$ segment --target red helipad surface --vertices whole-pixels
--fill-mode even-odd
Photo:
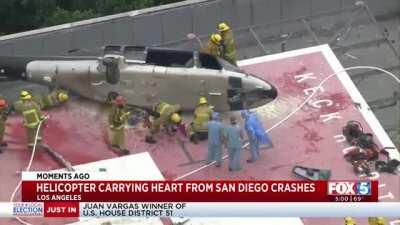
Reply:
[[[376,143],[382,147],[388,147],[393,145],[345,72],[341,74],[339,79],[335,77],[329,80],[309,104],[270,132],[274,145],[274,149],[262,150],[261,159],[253,164],[245,163],[250,154],[246,151],[242,154],[242,170],[238,172],[228,172],[226,161],[220,169],[213,166],[204,166],[204,161],[187,165],[189,160],[175,139],[183,137],[169,137],[165,134],[159,134],[157,145],[150,145],[144,142],[145,129],[141,127],[127,129],[127,145],[132,154],[143,152],[149,152],[164,177],[168,180],[180,179],[185,180],[205,180],[239,179],[243,180],[298,179],[291,172],[293,165],[299,165],[332,170],[332,179],[380,179],[380,201],[400,201],[400,182],[398,176],[377,173],[375,178],[359,178],[353,173],[351,165],[344,160],[343,153],[349,145],[345,142],[340,142],[337,135],[341,134],[342,127],[350,120],[360,121],[366,131],[374,133]],[[258,109],[266,128],[271,127],[283,119],[307,98],[308,94],[326,77],[342,68],[328,46],[318,46],[312,48],[248,60],[241,62],[243,69],[271,82],[278,88],[279,95],[276,101]],[[112,158],[120,157],[109,149],[106,142],[107,137],[106,108],[98,104],[75,98],[64,107],[53,109],[47,112],[51,117],[44,129],[44,142],[55,149],[74,165]],[[10,144],[9,149],[0,155],[0,176],[3,180],[0,184],[0,201],[8,201],[20,178],[19,171],[24,170],[31,154],[26,150],[25,135],[20,118],[12,116],[8,122],[6,139]],[[39,150],[34,160],[31,170],[52,170],[60,167],[45,153]],[[206,157],[207,147],[206,142],[195,145],[185,140],[186,147],[195,162]],[[340,219],[303,219],[303,224],[343,224]],[[38,219],[30,220],[35,224],[62,224],[68,221]],[[0,224],[18,224],[14,219],[1,219]],[[353,103],[361,103],[361,112]],[[136,173],[139,171],[120,171],[124,173]]]

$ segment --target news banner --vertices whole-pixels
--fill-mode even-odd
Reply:
[[[400,203],[378,203],[378,182],[369,180],[361,181],[143,181],[107,180],[99,173],[63,172],[22,172],[21,195],[21,202],[6,202],[0,203],[0,217],[13,217],[17,216],[26,217],[250,217],[279,216],[313,217],[357,215],[362,216],[374,216],[370,213],[382,216],[396,214],[400,211]]]

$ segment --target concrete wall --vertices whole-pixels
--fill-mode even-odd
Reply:
[[[304,16],[314,15],[319,13],[349,8],[354,5],[354,0],[208,0],[191,0],[185,2],[126,13],[43,29],[0,37],[0,55],[39,54],[62,54],[72,49],[93,50],[107,44],[157,45],[186,38],[186,34],[193,32],[200,35],[204,35],[214,31],[216,24],[220,21],[228,21],[235,27],[243,27],[256,24],[262,24]],[[400,0],[366,0],[367,4],[376,15],[387,14],[400,11]]]

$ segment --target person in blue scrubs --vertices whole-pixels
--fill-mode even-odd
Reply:
[[[212,120],[207,123],[208,133],[208,152],[207,163],[212,163],[210,162],[216,161],[216,167],[220,167],[222,163],[222,145],[223,125],[221,121],[221,117],[219,113],[215,112],[212,115]]]
[[[235,117],[231,117],[230,121],[230,125],[227,125],[224,130],[224,135],[227,147],[228,147],[229,170],[230,171],[239,171],[241,168],[241,150],[243,142],[243,135],[242,128],[238,125]]]

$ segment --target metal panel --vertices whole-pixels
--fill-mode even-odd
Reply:
[[[252,0],[253,16],[255,25],[256,24],[263,24],[268,23],[272,21],[277,21],[281,19],[281,1],[279,0]]]
[[[353,7],[355,4],[356,0],[341,0],[342,8],[343,9]]]
[[[68,30],[58,32],[54,33],[50,33],[47,35],[42,38],[44,38],[43,45],[43,53],[49,55],[64,54],[68,51],[72,49],[71,45],[72,41],[72,33]]]
[[[164,41],[166,42],[186,38],[187,34],[192,32],[192,16],[191,11],[186,8],[177,8],[179,9],[170,10],[162,14],[162,21],[164,36]]]
[[[282,0],[283,17],[284,19],[295,18],[302,16],[310,15],[311,13],[311,0]]]
[[[14,53],[14,49],[13,44],[12,42],[5,42],[0,45],[0,55],[9,55]]]
[[[397,41],[395,41],[395,43],[397,46],[398,53],[400,53],[400,25],[398,28],[397,26],[398,33],[397,37]],[[399,121],[400,123],[400,120]]]
[[[345,21],[340,14],[335,14],[335,15],[319,17],[308,21],[310,25],[311,29],[318,33],[322,31],[323,35],[317,35],[322,43],[326,43],[331,40],[331,34],[333,37],[334,33],[332,31],[339,20]],[[321,13],[333,11],[338,10],[338,11],[342,9],[342,0],[331,1],[333,0],[312,0],[312,14],[315,15]],[[346,1],[352,1],[348,0]]]
[[[32,36],[32,37],[16,39],[13,44],[14,44],[14,54],[19,55],[27,54],[31,54],[38,55],[42,53],[43,47],[43,35],[39,35],[35,36]]]
[[[400,1],[398,0],[366,0],[366,2],[369,7],[375,16],[376,15],[380,15],[390,13],[399,12],[400,8]]]
[[[308,35],[309,33],[306,27],[302,21],[294,21],[289,23],[288,23],[281,27],[281,31],[283,36],[283,39],[291,40],[292,39],[299,38],[296,36],[301,36]],[[310,40],[312,39],[311,37]]]
[[[134,30],[134,23],[133,18],[129,18],[127,19],[114,20],[104,24],[104,28],[103,32],[104,36],[104,45],[111,44],[127,45],[135,43],[134,42],[133,34]]]
[[[236,19],[234,23],[234,26],[242,27],[251,25],[252,23],[252,12],[251,1],[236,0],[232,0],[233,5],[234,7],[234,11],[231,12]]]
[[[192,8],[193,12],[193,17],[194,31],[195,33],[200,35],[209,34],[216,31],[216,26],[220,21],[220,17],[221,19],[219,8],[218,8],[216,3],[211,3],[213,4],[204,4],[197,6],[199,7]]]
[[[325,0],[311,0],[311,8],[312,6],[311,13],[314,14],[330,11],[339,10],[341,9],[341,1]]]
[[[84,26],[73,30],[72,35],[72,46],[70,46],[74,49],[96,49],[104,45],[104,39],[103,35],[104,25],[102,24],[95,24],[88,26]]]
[[[137,45],[149,45],[162,43],[163,41],[162,27],[161,20],[161,14],[151,14],[153,15],[140,16],[135,18],[134,23],[134,43]]]
[[[220,20],[223,21],[230,21],[230,22],[234,27],[236,24],[236,19],[233,14],[232,12],[236,9],[234,9],[233,1],[231,0],[225,0],[219,2],[220,14]]]
[[[133,44],[152,45],[184,38],[186,34],[193,31],[200,35],[209,34],[215,31],[216,24],[221,21],[226,21],[234,27],[245,27],[251,23],[260,24],[268,23],[280,19],[296,18],[300,16],[306,16],[320,12],[352,7],[356,0],[227,0],[213,1],[196,4],[160,11],[134,17],[127,17],[109,20],[104,22],[96,23],[40,34],[9,40],[6,45],[0,45],[0,55],[2,51],[20,54],[52,54],[75,48],[83,48],[88,49],[97,48],[105,44]],[[400,5],[400,0],[365,0],[374,13],[379,15],[399,11]],[[330,27],[333,22],[329,19],[316,23],[311,20],[311,25]],[[303,29],[301,24],[299,28]],[[286,27],[283,31],[287,31]]]

